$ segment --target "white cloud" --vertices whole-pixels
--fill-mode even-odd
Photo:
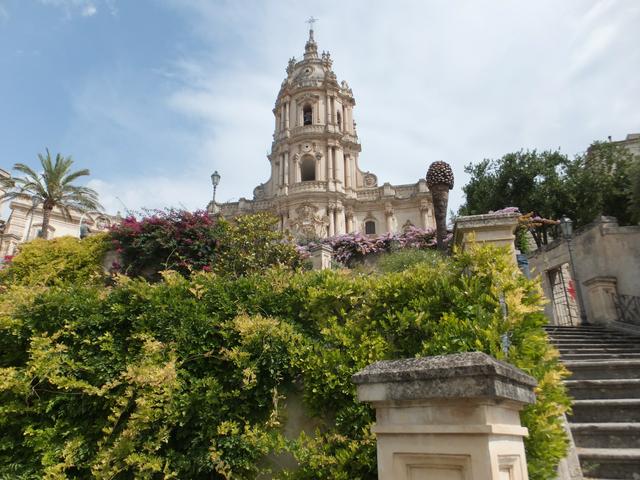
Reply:
[[[117,15],[117,9],[115,4],[115,0],[38,0],[41,4],[58,8],[62,10],[67,18],[71,18],[76,15],[79,15],[83,17],[92,17],[97,14],[99,10],[98,5],[102,3],[113,16]]]
[[[312,13],[321,19],[315,28],[320,50],[331,50],[336,74],[349,82],[358,103],[354,114],[363,149],[359,167],[377,173],[380,182],[410,183],[425,175],[429,163],[440,159],[453,164],[457,182],[450,201],[454,210],[463,202],[464,165],[524,148],[559,148],[570,154],[584,150],[590,141],[640,130],[640,49],[639,9],[635,3],[573,0],[506,3],[501,1],[421,2],[325,1],[310,12],[307,5],[291,0],[268,2],[211,2],[207,0],[163,0],[180,15],[205,46],[206,54],[188,50],[156,74],[172,85],[162,98],[142,99],[124,95],[126,83],[111,97],[99,89],[80,103],[91,106],[90,118],[100,117],[136,135],[148,145],[156,142],[179,153],[177,160],[164,153],[158,171],[110,178],[98,190],[118,209],[115,195],[123,199],[129,208],[183,204],[190,208],[203,207],[210,199],[209,173],[217,169],[222,175],[218,199],[223,201],[250,195],[254,187],[268,178],[269,168],[265,155],[271,144],[274,121],[271,112],[289,56],[301,57],[306,37],[304,19]],[[150,122],[141,114],[153,99],[153,117],[166,117],[166,123]]]
[[[90,3],[83,6],[81,13],[82,16],[89,17],[95,15],[98,11],[96,6]]]
[[[0,24],[1,24],[9,20],[10,16],[6,6],[1,2],[0,3]]]

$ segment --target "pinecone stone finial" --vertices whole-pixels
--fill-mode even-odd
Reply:
[[[450,165],[443,161],[436,161],[430,164],[426,177],[427,185],[430,189],[435,185],[442,184],[447,185],[450,191],[454,185],[454,176]]]

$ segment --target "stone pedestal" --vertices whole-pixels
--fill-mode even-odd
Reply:
[[[589,318],[592,322],[597,323],[606,324],[617,320],[617,313],[614,300],[617,293],[617,281],[616,277],[608,276],[598,276],[585,281],[584,284],[587,288],[587,299],[589,306]]]
[[[511,253],[514,263],[516,263],[516,256],[514,244],[515,238],[515,231],[518,225],[519,213],[507,213],[505,214],[489,214],[457,217],[454,229],[454,244],[465,250],[474,244],[490,243],[500,247],[507,247]]]
[[[310,257],[312,264],[313,270],[319,270],[330,269],[331,267],[332,254],[333,252],[330,246],[322,244],[310,248]]]
[[[516,368],[480,352],[467,353],[424,358],[377,362],[353,376],[360,401],[370,403],[376,408],[376,424],[373,430],[377,436],[378,474],[380,480],[469,480],[473,479],[524,480],[528,478],[523,439],[528,431],[520,425],[519,411],[526,405],[535,401],[533,389],[537,383],[534,379]]]

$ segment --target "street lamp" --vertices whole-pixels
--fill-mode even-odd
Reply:
[[[571,219],[564,214],[560,220],[560,228],[563,236],[567,241],[571,267],[572,276],[576,286],[576,292],[580,314],[581,323],[586,325],[587,319],[583,299],[581,285],[577,275],[573,255],[572,243],[573,223]]]
[[[24,242],[27,242],[29,239],[32,227],[36,207],[38,206],[40,198],[35,195],[34,194],[31,198],[32,206],[31,211],[31,215],[26,235]]]
[[[211,180],[213,187],[213,191],[212,212],[216,213],[217,210],[215,200],[216,190],[221,178],[220,174],[216,170],[211,176]]]

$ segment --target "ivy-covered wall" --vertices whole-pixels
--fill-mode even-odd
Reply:
[[[175,479],[252,478],[272,467],[277,454],[292,456],[299,468],[273,474],[282,479],[376,479],[375,439],[370,429],[374,419],[370,407],[357,403],[350,375],[376,360],[479,350],[515,364],[538,379],[537,402],[521,416],[530,433],[526,443],[531,479],[553,478],[554,469],[565,450],[565,437],[558,419],[569,403],[560,381],[565,373],[545,336],[539,285],[524,278],[500,251],[487,247],[451,257],[431,256],[399,272],[384,273],[348,271],[300,272],[283,265],[238,276],[202,271],[192,272],[188,278],[174,271],[164,271],[157,282],[119,275],[109,283],[95,275],[67,275],[64,281],[35,284],[21,281],[29,272],[11,273],[22,252],[0,278],[0,478],[101,479]],[[292,439],[283,436],[287,396],[302,396],[307,415],[314,417],[317,430]],[[512,340],[508,353],[503,352],[500,338],[507,332]]]

